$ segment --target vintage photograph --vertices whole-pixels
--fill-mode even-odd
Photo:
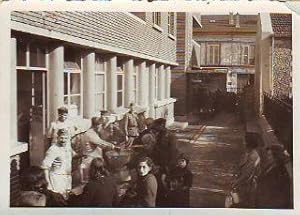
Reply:
[[[286,13],[245,13],[238,10],[219,14],[196,12],[113,12],[89,11],[11,11],[9,20],[10,36],[10,47],[11,95],[11,119],[12,123],[10,161],[10,208],[23,207],[168,208],[243,208],[266,209],[294,209],[293,150],[293,118],[292,13],[300,9],[299,5]]]

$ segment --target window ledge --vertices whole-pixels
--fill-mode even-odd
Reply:
[[[158,31],[161,32],[163,32],[163,30],[159,25],[153,24],[153,28]]]
[[[174,35],[170,34],[168,34],[168,37],[171,39],[176,41],[176,39]]]
[[[28,143],[24,142],[16,142],[15,144],[11,146],[10,155],[11,156],[12,156],[23,153],[27,151],[28,151]]]

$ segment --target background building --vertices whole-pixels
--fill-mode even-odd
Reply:
[[[154,118],[165,117],[170,125],[174,120],[173,107],[175,100],[170,97],[171,66],[176,66],[176,13],[155,13],[88,12],[48,12],[36,11],[34,12],[12,12],[11,17],[11,69],[12,73],[11,88],[13,93],[12,100],[11,122],[14,128],[12,133],[13,141],[11,159],[11,205],[15,203],[18,197],[18,183],[19,171],[29,165],[38,165],[43,158],[46,149],[45,136],[49,123],[57,119],[57,108],[63,105],[68,107],[71,120],[80,127],[84,129],[89,126],[89,120],[84,120],[100,114],[100,110],[108,110],[113,120],[121,121],[130,102],[134,102],[147,111],[147,115]]]

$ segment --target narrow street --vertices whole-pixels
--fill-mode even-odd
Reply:
[[[190,168],[194,175],[193,186],[191,190],[190,205],[192,207],[211,208],[224,207],[224,202],[225,192],[229,190],[235,168],[240,158],[243,148],[243,144],[244,128],[242,123],[239,119],[237,115],[225,113],[218,114],[210,120],[202,121],[195,123],[197,125],[189,125],[183,132],[177,133],[178,142],[178,146],[180,150],[188,154],[190,159]]]

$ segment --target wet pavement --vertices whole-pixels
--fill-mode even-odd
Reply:
[[[178,145],[179,149],[187,154],[190,159],[190,168],[194,175],[193,186],[191,190],[190,203],[190,207],[211,208],[215,208],[224,207],[225,193],[229,191],[234,172],[243,150],[244,126],[236,114],[221,113],[208,120],[200,120],[193,125],[189,125],[184,131],[180,131],[176,135],[178,139]]]

